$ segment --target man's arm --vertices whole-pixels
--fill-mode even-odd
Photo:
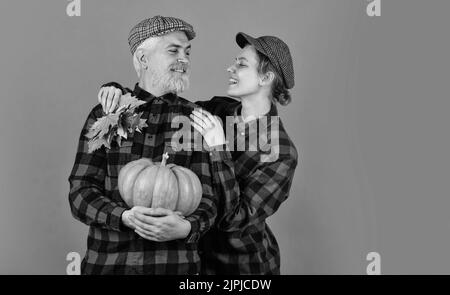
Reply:
[[[122,94],[130,93],[133,91],[130,88],[124,87],[120,84],[117,82],[109,82],[102,85],[101,88],[109,87],[113,87],[117,89],[121,90]]]
[[[89,115],[84,125],[79,139],[79,143],[74,165],[69,180],[70,185],[69,200],[71,211],[73,216],[80,221],[86,224],[100,227],[117,231],[126,229],[123,223],[124,222],[129,226],[127,215],[122,216],[127,209],[105,196],[104,184],[106,171],[106,154],[104,148],[98,149],[92,153],[88,153],[88,140],[85,135],[88,131],[91,125],[96,121],[97,117],[94,111],[101,112],[100,108],[96,107]]]
[[[218,196],[213,193],[213,184],[210,155],[209,153],[204,150],[193,152],[193,156],[190,169],[198,176],[200,181],[202,184],[202,191],[203,193],[201,201],[195,212],[185,218],[186,220],[190,222],[191,230],[186,239],[187,242],[197,242],[199,238],[205,234],[213,225],[217,216]]]

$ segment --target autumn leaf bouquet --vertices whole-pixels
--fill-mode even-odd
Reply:
[[[91,126],[86,136],[89,139],[88,144],[88,152],[90,153],[104,146],[109,149],[111,148],[111,143],[116,142],[120,147],[122,139],[126,140],[128,136],[133,134],[136,131],[141,132],[143,128],[147,127],[146,120],[141,118],[143,112],[137,113],[135,109],[146,102],[138,99],[129,93],[121,96],[119,102],[118,106],[115,111],[100,118]]]

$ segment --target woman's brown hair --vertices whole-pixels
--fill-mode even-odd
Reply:
[[[259,61],[258,68],[258,72],[263,75],[270,71],[274,73],[274,80],[272,84],[271,94],[273,100],[279,103],[284,106],[289,104],[291,101],[291,96],[288,90],[285,86],[281,76],[277,72],[272,65],[269,60],[266,56],[257,51]]]

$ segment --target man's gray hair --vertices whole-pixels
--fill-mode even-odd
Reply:
[[[138,78],[140,78],[141,64],[138,59],[137,54],[137,53],[139,50],[140,49],[145,49],[146,51],[151,50],[153,49],[160,40],[162,38],[159,36],[154,36],[156,37],[151,37],[147,39],[139,45],[133,55],[133,64],[136,72],[138,76]]]

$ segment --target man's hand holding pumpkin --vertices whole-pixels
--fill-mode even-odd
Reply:
[[[189,234],[191,229],[190,221],[189,223],[179,212],[175,212],[171,210],[162,208],[150,208],[135,206],[133,209],[133,213],[130,218],[135,227],[135,232],[144,239],[160,242],[186,238]]]

